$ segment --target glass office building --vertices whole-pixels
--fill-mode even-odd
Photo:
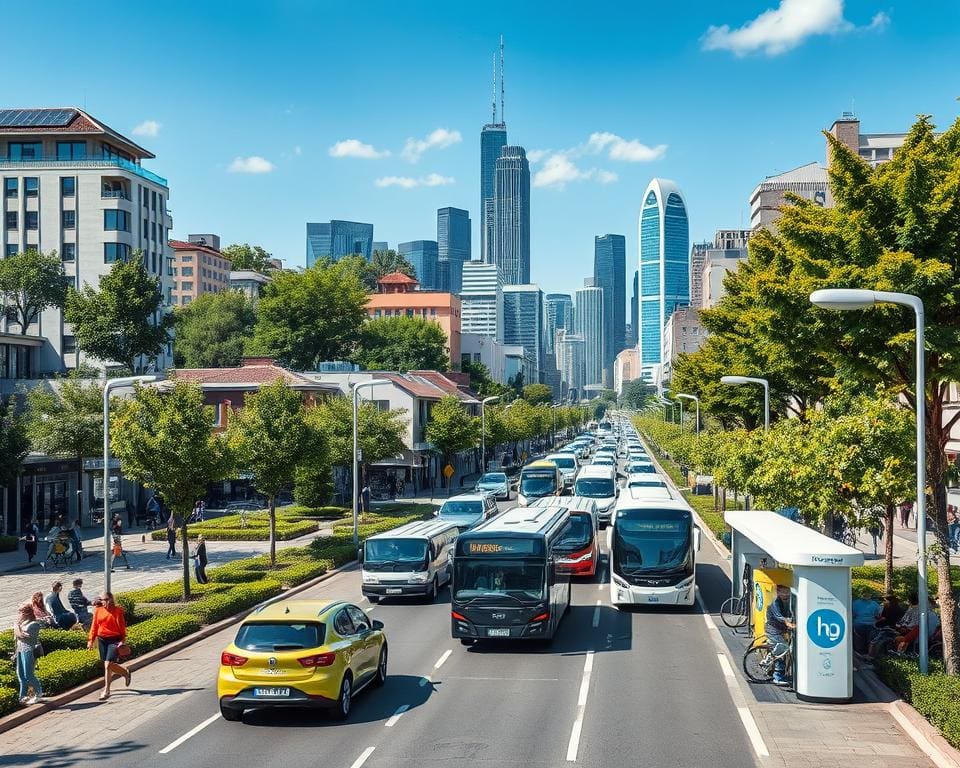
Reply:
[[[308,268],[313,266],[318,260],[329,257],[336,261],[346,256],[356,254],[362,255],[367,261],[371,260],[373,247],[373,225],[348,221],[332,220],[326,223],[306,223],[306,263]]]
[[[439,290],[460,294],[462,289],[463,264],[471,260],[471,221],[468,211],[451,207],[437,209],[437,237],[439,260],[439,271],[438,278]]]
[[[522,345],[527,355],[534,360],[538,383],[541,379],[543,366],[543,351],[542,347],[543,329],[543,295],[538,285],[506,285],[503,289],[503,310],[504,316],[503,327],[504,343],[508,345]],[[524,383],[537,383],[532,380]]]
[[[422,290],[429,291],[441,290],[439,283],[439,264],[438,245],[437,241],[418,240],[398,244],[398,253],[409,261],[415,271]]]
[[[495,207],[494,203],[496,162],[507,143],[506,124],[493,122],[484,126],[481,132],[480,163],[480,249],[479,260],[493,264],[492,248],[495,217]]]
[[[601,287],[588,286],[576,291],[575,328],[576,335],[584,340],[584,350],[583,354],[584,368],[583,386],[604,384],[603,352],[604,348],[604,293]]]
[[[505,146],[496,162],[495,181],[495,222],[493,252],[493,262],[499,266],[507,285],[525,285],[530,283],[530,175],[529,164],[523,148],[518,146]]]
[[[606,234],[595,237],[594,274],[594,285],[602,289],[604,298],[604,368],[607,372],[608,381],[613,382],[613,366],[616,355],[625,348],[626,304],[626,273],[625,236],[616,234]]]
[[[639,343],[641,368],[649,370],[662,363],[662,333],[666,321],[677,307],[688,305],[690,300],[689,253],[689,227],[685,202],[679,188],[672,180],[654,178],[647,187],[639,219],[639,238],[640,246]]]
[[[556,332],[559,328],[572,333],[574,321],[573,312],[573,302],[570,294],[552,293],[546,295],[544,301],[544,347],[547,353],[554,353],[554,348]]]

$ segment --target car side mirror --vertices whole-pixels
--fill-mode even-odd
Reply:
[[[364,554],[363,547],[359,547],[357,551],[357,557],[358,561],[362,564],[364,561]]]
[[[374,631],[383,630],[384,628],[384,623],[379,620],[372,620],[372,628]]]
[[[699,526],[694,526],[694,541],[695,549],[699,552],[701,545],[702,532]]]
[[[439,515],[439,509],[435,509],[433,512],[434,517]]]

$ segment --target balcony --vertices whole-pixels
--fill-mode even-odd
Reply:
[[[103,189],[101,195],[101,199],[120,199],[130,201],[130,197],[123,189]]]
[[[0,169],[24,170],[31,169],[109,169],[118,168],[134,174],[146,180],[164,187],[169,186],[166,179],[142,167],[135,162],[118,157],[110,156],[93,156],[88,158],[63,160],[39,158],[16,160],[0,158]]]

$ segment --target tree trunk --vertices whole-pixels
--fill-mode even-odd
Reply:
[[[269,548],[271,567],[276,566],[276,522],[275,499],[275,495],[271,494],[269,497],[268,507],[269,511]]]
[[[725,513],[727,510],[727,489],[724,487],[721,492],[721,511]]]
[[[886,504],[885,513],[885,565],[884,588],[885,593],[891,592],[893,588],[894,550],[893,534],[895,511],[895,504],[891,503]]]
[[[188,526],[189,514],[184,514],[182,518],[181,526],[182,564],[183,594],[184,601],[188,601],[191,596],[190,586],[189,551]]]
[[[943,448],[946,436],[942,436],[942,415],[939,407],[933,407],[927,418],[927,482],[932,491],[932,503],[928,511],[928,518],[933,517],[935,539],[937,544],[934,563],[938,579],[937,599],[940,607],[944,660],[947,674],[960,676],[960,629],[958,629],[956,603],[952,593],[950,575],[950,555],[946,509],[946,493],[945,480],[947,460]]]
[[[712,482],[713,488],[714,512],[719,511],[719,489],[715,480]]]

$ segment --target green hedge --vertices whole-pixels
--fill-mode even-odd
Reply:
[[[127,637],[127,641],[135,654],[139,655],[158,648],[200,630],[201,622],[196,616],[179,613],[171,615],[154,617],[141,622],[129,628]]]
[[[2,687],[0,690],[0,716],[4,716],[14,711],[19,707],[18,692],[18,687]]]
[[[181,601],[183,592],[183,579],[175,581],[162,583],[138,590],[122,593],[123,597],[136,604],[141,603],[169,603]],[[228,587],[218,584],[200,584],[192,580],[190,584],[191,595],[201,596],[210,593],[221,591]]]
[[[208,572],[208,577],[211,583],[237,584],[242,583],[249,583],[259,581],[265,578],[267,571],[259,570],[255,570],[242,567],[235,567],[232,564],[219,567]]]
[[[40,640],[46,653],[58,650],[86,649],[87,636],[85,632],[81,630],[41,629],[40,634]],[[7,656],[13,653],[14,647],[13,629],[0,632],[0,654]]]
[[[917,660],[897,657],[882,657],[876,661],[876,669],[882,679],[894,690],[901,694],[922,715],[934,725],[951,745],[960,749],[960,677],[946,676],[942,663],[932,660],[930,666],[930,674],[925,676],[920,674]]]
[[[191,603],[184,607],[183,612],[196,616],[204,624],[211,624],[233,615],[258,603],[280,594],[282,590],[281,584],[277,581],[271,579],[247,584],[238,584],[226,592],[211,594]]]
[[[18,547],[18,538],[15,536],[0,535],[0,553],[17,551]]]
[[[55,695],[102,675],[103,665],[98,656],[96,648],[89,650],[59,650],[47,654],[38,661],[36,671],[45,695]]]
[[[219,525],[212,528],[209,524],[197,524],[188,528],[188,539],[195,540],[201,533],[208,541],[269,541],[269,525],[249,524],[246,528],[223,526]],[[318,531],[317,522],[310,520],[304,520],[296,522],[289,522],[278,520],[276,527],[276,540],[284,541],[300,537]],[[166,536],[165,531],[156,531],[151,534],[151,539],[158,541],[165,540]]]
[[[321,559],[313,561],[308,561],[292,564],[274,574],[284,587],[288,589],[322,575],[335,566],[332,560]]]

